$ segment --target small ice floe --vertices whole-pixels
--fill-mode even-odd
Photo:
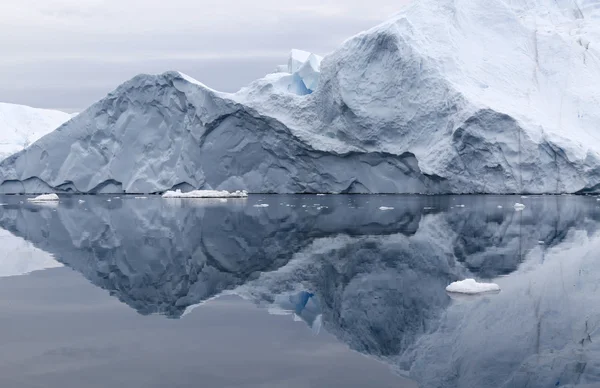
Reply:
[[[541,245],[545,245],[545,241],[540,240],[539,242],[538,240],[538,244]]]
[[[504,207],[500,205],[497,206],[498,209],[502,209]]]
[[[597,198],[596,201],[600,201],[600,198]]]
[[[455,206],[458,208],[465,208],[465,205],[464,204],[460,204]]]
[[[432,210],[435,208],[433,207],[424,207],[424,210]]]
[[[318,194],[315,195],[319,196],[324,196],[327,194],[323,194],[322,193]]]
[[[523,199],[527,199],[529,197],[525,195],[524,195],[520,197]]]
[[[256,204],[252,207],[260,208],[264,208],[269,207],[269,204]]]
[[[143,196],[138,196],[134,197],[134,199],[147,199],[147,197]]]
[[[230,192],[226,191],[208,190],[196,190],[184,193],[179,190],[173,191],[169,191],[165,192],[162,196],[164,198],[243,198],[248,197],[248,193],[245,191],[238,191]]]
[[[34,198],[28,198],[27,200],[31,202],[54,202],[59,201],[59,198],[57,194],[51,193],[53,194],[46,194],[40,195]]]
[[[500,286],[494,283],[480,283],[472,279],[465,279],[467,280],[459,281],[455,282],[446,287],[446,291],[452,293],[467,294],[471,295],[492,292],[500,292]]]
[[[525,209],[527,207],[523,204],[519,203],[515,203],[514,205],[514,209],[517,211],[521,211]]]
[[[378,209],[384,211],[391,210],[395,210],[393,209],[395,208],[391,207],[382,206]]]
[[[85,203],[85,201],[80,199],[79,201],[78,199],[78,203],[83,204],[81,203]]]
[[[107,199],[107,202],[111,202],[111,199]]]

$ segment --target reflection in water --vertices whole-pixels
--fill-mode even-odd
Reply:
[[[484,386],[539,387],[600,383],[600,348],[594,339],[600,329],[597,289],[600,279],[600,267],[595,254],[600,247],[599,210],[593,197],[543,197],[524,199],[528,207],[522,212],[512,210],[513,197],[273,196],[262,199],[270,207],[256,208],[257,198],[221,202],[146,200],[88,197],[82,205],[76,197],[62,201],[55,209],[20,203],[17,197],[2,199],[8,205],[0,209],[0,226],[49,253],[142,314],[158,313],[176,319],[208,299],[226,293],[238,294],[277,314],[291,314],[317,331],[322,327],[357,351],[377,358],[428,387],[480,387]],[[449,283],[467,277],[494,279],[503,289],[502,293],[469,300],[452,300],[444,290]],[[378,211],[381,206],[395,207],[393,211]]]
[[[2,247],[0,261],[0,277],[7,277],[23,275],[36,271],[46,269],[59,267],[63,266],[60,263],[50,257],[47,253],[36,248],[28,241],[21,239],[15,239],[14,236],[5,230],[0,230],[0,246]]]

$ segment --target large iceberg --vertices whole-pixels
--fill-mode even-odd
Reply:
[[[596,133],[600,125],[600,9],[596,0],[423,0],[414,2],[389,21],[347,40],[340,48],[324,58],[292,51],[287,67],[254,82],[234,94],[220,93],[179,72],[137,76],[54,132],[0,164],[1,190],[34,193],[51,191],[151,193],[174,189],[246,190],[250,192],[419,193],[565,193],[595,192],[600,189],[600,141]]]
[[[5,103],[0,103],[0,160],[22,150],[43,136],[49,133],[67,121],[71,119],[72,115],[61,111],[44,109],[33,108],[28,106]]]

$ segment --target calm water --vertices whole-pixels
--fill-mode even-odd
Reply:
[[[485,196],[429,197],[405,196],[252,196],[245,200],[166,200],[154,197],[85,196],[65,198],[58,204],[31,204],[19,196],[0,197],[0,387],[417,387],[540,387],[573,386],[600,387],[600,202],[592,197],[555,196],[522,198]],[[448,283],[470,277],[492,280],[503,288],[499,294],[468,298],[453,298],[444,291]],[[520,213],[512,208],[515,201],[527,205]]]

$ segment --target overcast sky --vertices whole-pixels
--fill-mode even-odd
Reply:
[[[169,70],[182,71],[219,90],[234,91],[249,82],[273,70],[276,65],[285,63],[290,49],[297,48],[321,54],[330,52],[348,37],[373,26],[398,12],[408,0],[307,0],[297,1],[265,0],[0,0],[0,101],[73,111],[80,111],[105,95],[119,84],[139,73],[159,73]]]

